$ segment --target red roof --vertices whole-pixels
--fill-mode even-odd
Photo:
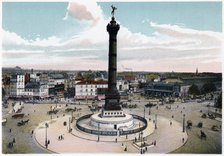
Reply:
[[[135,76],[125,76],[124,79],[128,81],[130,81],[135,80]]]

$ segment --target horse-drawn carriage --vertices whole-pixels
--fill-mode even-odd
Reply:
[[[202,139],[206,139],[207,137],[208,136],[204,133],[205,132],[201,130],[200,133],[201,133],[200,138]]]
[[[21,120],[21,121],[17,123],[17,126],[22,126],[29,122],[29,119],[25,120],[26,121]]]

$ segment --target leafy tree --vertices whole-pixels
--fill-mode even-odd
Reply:
[[[84,79],[87,81],[94,81],[95,77],[95,74],[93,72],[89,71],[84,74]]]
[[[6,89],[2,88],[2,98],[4,98],[6,94],[5,90]]]
[[[194,95],[199,95],[200,93],[199,89],[197,85],[194,84],[190,86],[188,93]]]
[[[155,74],[150,74],[146,76],[146,78],[152,81],[154,81],[154,80],[159,78],[159,75]]]
[[[82,73],[80,72],[78,72],[76,76],[76,79],[83,79]]]
[[[201,90],[201,93],[204,94],[212,92],[217,90],[215,85],[212,83],[206,83],[202,86]]]

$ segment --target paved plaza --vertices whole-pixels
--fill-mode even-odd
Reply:
[[[72,133],[68,133],[68,126],[63,126],[63,121],[69,121],[69,116],[65,116],[57,119],[47,121],[49,127],[47,128],[48,138],[50,142],[48,149],[57,153],[73,153],[77,152],[92,153],[99,153],[103,152],[114,153],[119,153],[124,151],[125,146],[127,146],[128,152],[137,153],[141,150],[137,146],[133,144],[134,139],[139,137],[139,133],[128,135],[126,140],[126,136],[100,136],[100,142],[97,141],[98,135],[92,135],[85,133],[81,132],[77,129],[73,129]],[[146,140],[144,141],[148,146],[147,152],[152,153],[167,153],[172,151],[183,145],[182,139],[183,137],[186,142],[187,138],[187,134],[182,132],[182,125],[174,120],[171,127],[168,119],[158,116],[158,127],[154,132],[154,125],[151,120],[147,129],[143,131],[143,136]],[[44,148],[45,144],[45,133],[46,135],[45,121],[36,128],[35,133],[35,138]],[[57,139],[61,134],[64,138],[63,140]],[[156,140],[156,146],[150,144]],[[117,142],[114,140],[117,139]]]
[[[51,106],[55,106],[55,104],[24,104],[24,107],[21,113],[25,114],[23,120],[29,119],[30,120],[28,124],[21,126],[17,126],[17,122],[21,121],[21,119],[13,119],[10,111],[12,108],[10,100],[9,108],[3,108],[3,118],[8,119],[2,130],[3,134],[2,143],[3,153],[140,153],[140,150],[137,145],[133,143],[134,138],[139,136],[139,134],[133,135],[124,136],[116,136],[110,137],[104,136],[100,136],[100,141],[97,143],[98,135],[92,135],[81,132],[74,127],[76,120],[75,120],[70,124],[73,129],[71,133],[68,132],[68,125],[64,126],[62,122],[67,121],[68,123],[68,117],[72,115],[64,110],[68,107],[80,109],[72,114],[76,119],[83,115],[92,113],[85,102],[81,102],[80,105],[73,105],[57,104],[60,108],[58,113],[51,116],[47,114]],[[208,113],[208,107],[206,106],[210,101],[200,103],[194,101],[186,103],[176,102],[171,105],[171,109],[167,109],[168,104],[162,105],[158,105],[158,110],[155,106],[151,108],[151,113],[149,116],[149,108],[146,108],[145,115],[150,126],[143,132],[143,136],[147,145],[147,153],[221,153],[222,146],[221,145],[221,118],[217,118],[216,120],[207,118],[201,118],[202,113]],[[133,98],[131,104],[137,104],[137,108],[127,108],[123,110],[127,113],[143,116],[144,114],[144,105],[148,103],[148,100],[141,98]],[[183,128],[182,124],[183,120],[183,114],[185,114],[186,121],[190,119],[193,123],[193,126],[191,130],[187,130],[187,133],[183,133]],[[47,121],[49,123],[49,127],[47,130],[48,138],[50,142],[47,150],[44,145],[46,129],[44,125]],[[200,140],[200,130],[203,130],[207,135],[207,140]],[[158,127],[155,131],[153,121],[155,118],[155,114],[157,114],[158,123]],[[15,138],[16,142],[13,148],[8,148],[7,144]],[[216,124],[219,127],[219,131],[212,131],[211,127]],[[203,128],[198,128],[197,125],[201,120],[203,123]],[[64,139],[62,140],[58,140],[59,135],[63,135]],[[156,146],[150,144],[154,141],[156,141]],[[173,125],[169,125],[171,121]],[[33,130],[35,134],[31,134]],[[123,150],[127,147],[127,151]],[[117,142],[114,141],[117,137]],[[212,111],[213,107],[209,109]]]

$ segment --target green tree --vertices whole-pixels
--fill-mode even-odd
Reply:
[[[159,75],[155,74],[150,74],[146,76],[147,79],[151,81],[155,81],[154,80],[159,78]]]
[[[6,94],[5,90],[6,89],[2,88],[2,98],[4,98]]]
[[[194,95],[199,95],[200,93],[199,89],[197,85],[194,84],[190,86],[188,93]]]
[[[212,83],[206,83],[202,86],[201,90],[201,93],[204,94],[212,92],[217,90],[215,85]]]

